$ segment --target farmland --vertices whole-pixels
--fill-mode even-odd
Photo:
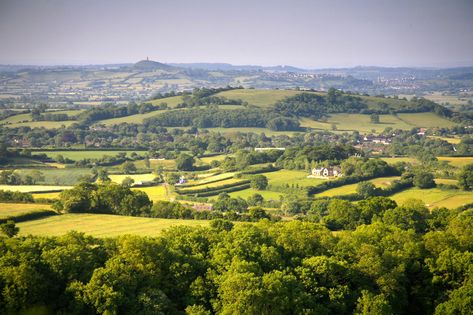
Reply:
[[[34,172],[40,171],[44,179],[37,183],[39,184],[61,186],[74,185],[82,180],[83,176],[92,176],[91,169],[85,168],[52,168],[34,169],[36,170],[29,169],[18,169],[15,171],[23,176],[30,175]]]
[[[453,190],[441,190],[437,188],[425,189],[412,188],[393,195],[391,198],[397,202],[401,204],[410,199],[419,199],[423,201],[429,208],[438,207],[456,208],[465,204],[473,202],[473,192],[469,192]]]
[[[308,128],[326,130],[332,130],[332,125],[335,125],[337,131],[358,131],[363,133],[380,132],[389,127],[394,129],[409,130],[415,127],[450,127],[454,125],[452,122],[433,113],[411,113],[407,114],[387,115],[379,115],[380,119],[380,123],[373,123],[370,119],[370,115],[356,114],[331,114],[327,121],[317,121],[306,118],[301,118],[301,126]]]
[[[132,188],[132,190],[139,190],[145,192],[152,201],[163,200],[169,200],[174,197],[173,196],[164,185],[160,185],[158,186],[144,187],[140,187]]]
[[[217,94],[217,96],[222,96],[231,99],[240,99],[247,102],[251,105],[262,107],[268,107],[273,105],[277,102],[287,97],[294,96],[303,92],[298,91],[290,90],[267,90],[245,89],[237,89],[235,90],[225,91]]]
[[[64,215],[59,215],[46,218],[18,223],[21,235],[31,235],[54,236],[63,235],[70,231],[76,231],[81,232],[98,237],[110,237],[127,234],[131,234],[143,236],[156,236],[164,230],[174,226],[207,226],[210,221],[196,220],[183,220],[163,219],[132,217],[112,215],[94,214],[66,214]]]
[[[350,185],[346,185],[339,187],[330,189],[316,195],[316,197],[329,197],[346,195],[356,193],[358,184],[348,184]],[[392,181],[397,180],[400,178],[395,176],[393,177],[382,177],[370,180],[374,185],[381,188],[385,188],[390,185]]]
[[[0,203],[0,219],[2,219],[23,214],[51,208],[51,205],[47,204],[39,204],[11,203]]]
[[[14,191],[23,192],[38,192],[36,193],[44,192],[59,191],[72,188],[70,186],[48,185],[0,185],[0,190]]]
[[[135,182],[135,183],[141,181],[141,182],[152,181],[155,177],[156,179],[156,175],[151,173],[147,173],[149,174],[113,174],[109,175],[110,180],[116,183],[122,183],[123,180],[128,177],[128,178],[132,178]]]
[[[451,165],[457,167],[462,167],[466,165],[471,164],[473,163],[473,157],[438,157],[438,160],[441,161],[445,161],[449,163]]]

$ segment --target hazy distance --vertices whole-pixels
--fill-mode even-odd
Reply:
[[[146,57],[166,63],[221,62],[234,64],[289,65],[306,68],[341,67],[361,65],[394,66],[443,67],[473,65],[473,0],[357,0],[333,0],[327,1],[291,0],[234,1],[216,0],[131,1],[115,0],[0,0],[0,64],[38,64],[42,65],[124,63],[135,62]]]

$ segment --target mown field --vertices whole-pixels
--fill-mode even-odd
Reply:
[[[199,220],[160,219],[98,214],[64,214],[31,221],[22,222],[17,224],[20,229],[20,235],[29,235],[56,236],[65,234],[70,231],[76,231],[81,232],[98,237],[112,237],[127,234],[131,234],[143,236],[156,236],[164,230],[174,226],[207,226],[210,221]]]
[[[51,209],[51,205],[47,204],[35,204],[15,203],[0,203],[0,219],[3,219],[8,217],[15,216],[23,214],[42,210],[47,209]]]
[[[412,188],[393,195],[394,196],[390,197],[400,204],[404,203],[406,200],[413,199],[418,199],[423,201],[429,208],[440,207],[455,208],[463,205],[469,203],[473,203],[473,192],[469,192],[456,190],[441,190],[437,188],[427,189]]]
[[[139,190],[145,192],[148,196],[150,200],[155,201],[160,200],[164,200],[168,201],[174,197],[174,193],[173,195],[170,190],[168,191],[164,185],[157,185],[159,186],[144,187],[140,187],[132,188],[132,190]]]

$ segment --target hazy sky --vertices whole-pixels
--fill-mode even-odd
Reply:
[[[364,65],[405,66],[446,66],[473,65],[473,0],[258,0],[154,0],[0,0],[0,64],[87,64],[133,62],[146,58],[164,62],[223,62],[235,64],[248,64],[271,65],[284,64],[305,67],[334,67]]]

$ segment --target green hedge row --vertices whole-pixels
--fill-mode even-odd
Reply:
[[[272,172],[280,170],[281,168],[276,167],[272,165],[269,165],[264,167],[258,168],[250,169],[242,171],[238,174],[247,175],[259,174],[261,173]]]
[[[190,195],[195,194],[204,193],[216,190],[220,190],[237,186],[244,184],[249,184],[250,180],[243,180],[236,182],[214,187],[207,187],[195,189],[179,190],[175,191],[179,194],[185,194]]]
[[[250,188],[250,184],[248,183],[249,184],[245,184],[238,186],[236,186],[228,188],[217,190],[207,192],[203,193],[196,194],[196,197],[206,197],[219,195],[221,193],[227,193],[244,190]]]
[[[13,220],[16,223],[28,221],[35,220],[55,215],[58,215],[58,213],[52,210],[48,210],[44,209],[46,210],[42,210],[16,215],[17,216],[12,216],[5,218],[0,219],[0,224],[4,223],[9,220]]]

